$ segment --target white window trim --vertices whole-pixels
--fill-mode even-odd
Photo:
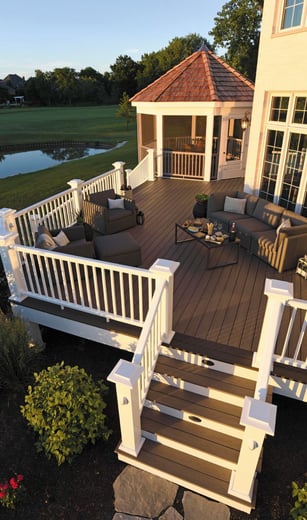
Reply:
[[[292,26],[287,28],[282,28],[283,17],[284,13],[285,0],[277,0],[275,13],[274,20],[277,20],[277,22],[274,26],[272,32],[272,36],[282,36],[307,30],[307,1],[304,0],[303,12],[302,13],[301,24],[296,26]]]

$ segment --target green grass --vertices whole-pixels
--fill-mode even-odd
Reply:
[[[71,140],[93,140],[115,145],[121,142],[127,142],[123,147],[83,159],[74,161],[41,171],[0,179],[0,207],[20,209],[69,187],[66,182],[74,178],[80,178],[85,180],[112,169],[112,164],[116,161],[122,161],[126,162],[125,168],[133,168],[137,163],[136,125],[134,121],[130,123],[127,131],[125,120],[116,116],[117,106],[99,106],[97,107],[39,108],[4,109],[0,110],[0,144],[19,144],[41,142]]]

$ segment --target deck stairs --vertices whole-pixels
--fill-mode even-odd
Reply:
[[[231,472],[236,468],[244,430],[240,423],[243,401],[245,396],[253,396],[257,371],[247,366],[243,366],[181,351],[164,346],[158,359],[141,418],[142,435],[145,441],[137,457],[117,449],[118,458],[126,463],[166,479],[206,497],[248,513],[255,507],[256,480],[252,503],[228,494]],[[271,389],[267,401],[271,401]]]

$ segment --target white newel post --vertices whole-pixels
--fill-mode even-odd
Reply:
[[[116,186],[115,191],[118,194],[120,189],[123,184],[126,188],[125,181],[125,172],[124,165],[125,167],[125,162],[121,161],[117,161],[113,163],[112,162],[113,167],[120,172],[120,186]]]
[[[267,304],[257,352],[254,355],[253,362],[253,366],[259,369],[258,378],[254,395],[255,399],[261,399],[265,401],[270,373],[273,367],[273,357],[277,338],[284,309],[285,304],[288,300],[293,298],[293,284],[273,279],[266,279],[264,294],[268,296]]]
[[[172,330],[173,320],[173,303],[174,281],[174,274],[180,265],[180,263],[178,262],[162,259],[157,259],[154,263],[149,270],[163,277],[167,281],[167,285],[165,301],[165,307],[163,310],[164,323],[163,324],[163,341],[169,343],[174,335],[174,331]]]
[[[155,157],[154,159],[155,150],[153,149],[148,149],[147,152],[149,161],[148,180],[150,181],[154,181],[155,179]]]
[[[125,452],[136,457],[141,449],[145,439],[141,437],[141,432],[139,388],[138,381],[144,369],[140,366],[124,360],[120,360],[106,379],[116,384],[117,399],[121,432],[121,440],[120,449]]]
[[[266,434],[274,435],[275,430],[276,414],[277,408],[275,405],[249,397],[245,397],[240,423],[245,426],[245,430],[238,461],[236,469],[232,471],[228,493],[247,501],[252,502],[254,490],[254,484],[257,468],[262,451],[263,442]]]
[[[82,191],[81,189],[83,182],[81,179],[73,179],[67,183],[74,191],[73,194],[74,203],[76,214],[76,218],[81,211],[82,209]]]
[[[15,210],[7,208],[0,209],[0,252],[3,266],[6,276],[11,296],[15,300],[19,301],[23,299],[26,288],[25,280],[20,266],[17,254],[14,249],[14,246],[19,240],[14,216]]]

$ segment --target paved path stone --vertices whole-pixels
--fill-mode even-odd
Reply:
[[[174,504],[175,499],[178,489],[177,485],[134,467],[127,465],[116,479],[113,485],[115,500],[114,506],[116,512],[123,512],[127,514],[150,518],[155,518],[162,514],[166,509]]]
[[[230,520],[230,510],[226,505],[209,500],[206,499],[206,498],[196,494],[189,491],[185,491],[183,497],[182,501],[184,509],[184,520]]]

